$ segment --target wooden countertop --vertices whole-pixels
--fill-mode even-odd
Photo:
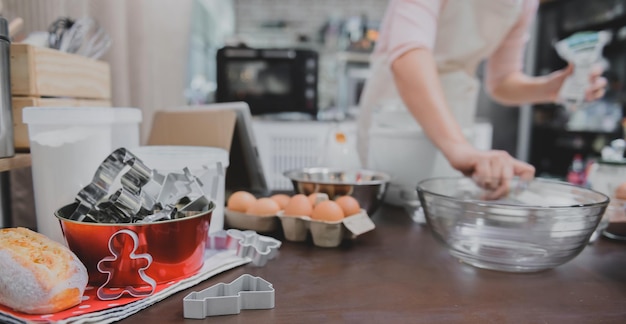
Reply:
[[[554,269],[537,273],[521,274],[483,270],[458,262],[432,235],[427,227],[413,223],[402,209],[384,205],[373,217],[377,228],[338,248],[328,249],[315,247],[311,244],[284,242],[278,257],[263,267],[247,265],[220,274],[196,286],[176,294],[120,322],[125,323],[570,323],[623,323],[626,319],[626,243],[602,238],[590,245],[572,261]],[[207,318],[203,320],[184,320],[182,298],[191,292],[200,290],[221,282],[229,282],[246,273],[261,277],[270,282],[276,290],[274,310],[243,310],[240,314]]]

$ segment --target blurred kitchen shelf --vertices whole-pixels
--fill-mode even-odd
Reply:
[[[532,128],[531,144],[532,150],[530,156],[530,163],[536,167],[537,174],[549,174],[560,177],[565,177],[572,160],[575,155],[581,155],[584,159],[600,157],[602,147],[606,146],[611,140],[623,137],[621,128],[613,132],[576,131],[544,125],[534,125]]]
[[[562,127],[552,125],[536,124],[532,126],[533,128],[540,131],[552,132],[556,135],[570,135],[593,136],[599,136],[603,135],[610,136],[618,136],[622,134],[621,128],[616,128],[612,131],[600,130],[581,130],[569,129]]]
[[[337,53],[337,60],[341,61],[350,62],[369,63],[371,54],[370,52],[364,52],[348,51],[345,51]]]
[[[10,170],[27,167],[31,167],[31,155],[27,153],[18,153],[14,155],[16,156],[5,158],[0,158],[0,172],[10,171]]]

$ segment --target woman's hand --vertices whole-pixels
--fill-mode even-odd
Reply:
[[[589,86],[585,92],[585,101],[592,101],[602,98],[604,96],[607,80],[602,75],[604,69],[601,65],[596,65],[591,69],[589,77]],[[546,76],[545,89],[548,95],[548,101],[553,102],[557,102],[559,98],[558,99],[559,92],[566,78],[574,72],[574,68],[573,64],[569,64],[566,68],[553,72]]]
[[[585,100],[590,101],[596,100],[602,98],[604,95],[606,90],[607,82],[606,78],[602,77],[602,73],[604,72],[604,68],[598,65],[593,67],[590,74],[590,84],[589,88],[585,91]]]
[[[535,174],[535,169],[532,165],[516,159],[505,151],[493,150],[485,151],[479,150],[468,144],[461,144],[454,148],[446,151],[449,152],[448,159],[452,167],[458,170],[467,176],[471,176],[481,187],[492,191],[487,199],[496,199],[506,195],[509,189],[510,181],[513,177],[519,177],[523,180],[532,180]]]

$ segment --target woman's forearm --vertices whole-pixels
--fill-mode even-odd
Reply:
[[[396,86],[405,104],[411,113],[421,126],[428,137],[443,153],[449,161],[455,146],[462,145],[468,145],[469,143],[464,136],[461,129],[447,104],[436,68],[436,63],[430,50],[426,49],[414,49],[396,59],[391,66]]]
[[[508,180],[516,175],[526,179],[532,179],[535,171],[531,165],[517,160],[510,156],[507,152],[491,150],[485,151],[478,150],[471,145],[463,135],[462,130],[448,106],[438,74],[432,53],[427,49],[414,49],[396,59],[391,66],[397,89],[405,104],[411,113],[420,124],[425,133],[444,155],[452,167],[466,175],[481,179],[481,184],[489,188],[494,186],[499,188],[493,192],[498,194],[508,189]]]
[[[554,102],[558,93],[561,82],[555,82],[555,78],[561,78],[560,70],[559,73],[554,73],[546,76],[538,77],[527,76],[521,72],[513,72],[496,85],[491,86],[489,90],[490,94],[494,100],[505,105],[519,105],[529,103],[545,103]]]

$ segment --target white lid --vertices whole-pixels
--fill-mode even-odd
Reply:
[[[140,123],[142,120],[142,113],[139,108],[121,107],[115,107],[113,108],[115,115],[115,119],[117,123]]]
[[[89,107],[27,107],[23,110],[22,119],[25,124],[63,124],[61,125],[74,124],[78,125],[85,124],[111,124],[119,122],[137,122],[141,121],[141,111],[136,108]]]
[[[129,150],[136,155],[150,168],[162,171],[178,172],[186,167],[193,171],[200,170],[205,166],[210,167],[221,161],[223,168],[229,167],[229,153],[227,150],[215,147],[199,146],[162,146],[153,145],[149,146],[140,146]]]

